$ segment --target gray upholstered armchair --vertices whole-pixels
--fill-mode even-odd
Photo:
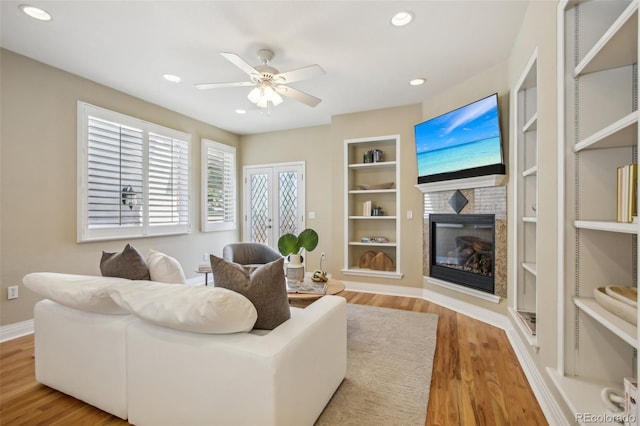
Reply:
[[[259,243],[242,242],[240,243],[234,243],[226,245],[223,249],[223,258],[228,261],[234,262],[243,265],[262,265],[276,260],[282,257],[279,252],[267,245]]]

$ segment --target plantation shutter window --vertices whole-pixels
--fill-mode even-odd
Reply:
[[[188,233],[190,229],[189,214],[189,195],[190,135],[137,119],[132,117],[79,102],[78,111],[78,242]]]
[[[188,181],[188,146],[187,142],[153,133],[149,133],[149,223],[151,227],[155,226],[178,225],[188,223],[188,195],[189,186]]]
[[[202,215],[203,220],[202,231],[215,231],[236,229],[237,225],[236,220],[236,151],[234,147],[204,139],[202,143],[202,185],[203,191],[202,198],[203,202]]]
[[[142,130],[122,125],[90,116],[88,122],[88,228],[96,228],[118,226],[142,226],[142,217],[141,212],[143,195],[142,190],[144,184],[143,173],[143,134]]]

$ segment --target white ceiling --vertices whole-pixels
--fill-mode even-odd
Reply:
[[[0,45],[7,49],[238,134],[249,134],[326,124],[333,115],[418,103],[508,58],[528,4],[525,0],[359,1],[86,1],[2,0],[0,12],[1,24]],[[256,51],[267,46],[276,53],[271,65],[283,72],[318,63],[327,75],[290,84],[295,88],[321,98],[323,102],[313,108],[286,98],[282,104],[265,113],[247,101],[248,86],[201,91],[194,88],[197,83],[244,81],[248,76],[221,56],[218,52],[234,52],[253,65],[259,64]],[[26,3],[44,8],[53,16],[53,21],[41,22],[28,17],[17,7]],[[391,16],[402,9],[415,13],[415,19],[409,26],[397,28],[390,25]],[[167,73],[182,76],[182,83],[169,83],[161,77]],[[426,85],[414,87],[407,82],[416,77],[428,78]],[[237,107],[249,110],[245,115],[236,114]]]

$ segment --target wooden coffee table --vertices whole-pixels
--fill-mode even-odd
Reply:
[[[321,297],[325,295],[334,295],[339,293],[345,290],[345,284],[341,281],[333,279],[329,279],[327,282],[327,290],[326,294],[304,293],[288,293],[289,301],[298,301],[302,302],[307,301],[312,301]],[[305,278],[305,280],[310,280],[310,278]]]

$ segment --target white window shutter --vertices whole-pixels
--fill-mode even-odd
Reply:
[[[236,151],[234,147],[207,140],[203,140],[202,156],[203,160],[202,168],[203,172],[202,179],[203,191],[203,231],[212,231],[236,229]]]
[[[149,133],[149,193],[148,197],[149,211],[149,226],[180,225],[188,225],[189,184],[189,155],[187,142],[153,133]]]
[[[181,234],[190,232],[190,181],[189,177],[191,136],[187,134],[78,101],[78,242],[143,237],[147,236]]]
[[[94,228],[117,226],[142,226],[143,190],[143,134],[142,130],[129,127],[90,116],[88,120],[88,179],[87,183],[88,195],[88,228]]]

